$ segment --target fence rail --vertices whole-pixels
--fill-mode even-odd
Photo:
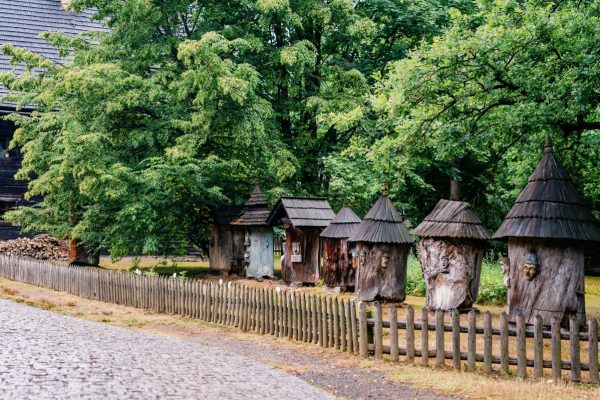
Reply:
[[[586,373],[588,382],[599,384],[598,351],[598,323],[594,318],[588,321],[587,332],[580,332],[579,321],[571,320],[569,332],[562,332],[558,321],[553,322],[550,330],[545,330],[539,317],[533,327],[526,327],[523,319],[519,318],[515,327],[510,326],[506,314],[502,313],[497,327],[492,327],[492,316],[488,311],[478,317],[473,311],[461,317],[457,311],[432,313],[423,308],[417,321],[413,307],[399,308],[391,305],[387,320],[381,305],[376,302],[369,306],[362,302],[356,303],[350,299],[275,288],[253,287],[235,283],[221,284],[217,282],[143,275],[92,268],[70,268],[58,263],[0,256],[0,276],[10,279],[96,300],[181,315],[205,321],[237,327],[245,332],[253,332],[310,343],[365,357],[371,354],[378,360],[388,353],[390,361],[398,361],[401,355],[406,362],[429,365],[431,358],[438,367],[445,366],[446,360],[452,360],[452,369],[474,371],[478,364],[484,373],[494,373],[493,365],[501,365],[496,371],[505,374],[514,373],[520,377],[543,378],[545,369],[555,381],[562,379],[562,370],[570,371],[569,379],[574,382],[582,381],[582,372]],[[478,326],[478,318],[484,323]]]

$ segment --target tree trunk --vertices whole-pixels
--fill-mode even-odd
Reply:
[[[536,315],[541,315],[544,320],[544,325],[550,325],[553,317],[558,317],[565,326],[570,316],[576,314],[581,324],[585,323],[584,278],[584,253],[582,244],[553,241],[546,241],[538,239],[527,239],[509,238],[509,257],[510,261],[509,280],[509,318],[511,322],[515,322],[519,312],[523,315],[527,324],[534,324]],[[536,252],[539,264],[536,269],[536,273],[530,281],[524,273],[523,267],[530,259],[531,249]]]
[[[396,301],[403,301],[406,296],[406,280],[407,258],[409,249],[408,245],[374,244],[359,242],[357,246],[358,255],[359,259],[355,290],[356,297],[365,301],[372,301],[378,298]]]
[[[419,241],[418,247],[427,294],[427,307],[431,309],[452,310],[450,309],[470,308],[477,298],[480,274],[484,251],[484,247],[473,243],[469,243],[453,240],[443,240],[426,238]]]
[[[88,265],[99,266],[99,252],[92,252],[84,245],[76,238],[70,240],[69,245],[69,262],[73,265]]]

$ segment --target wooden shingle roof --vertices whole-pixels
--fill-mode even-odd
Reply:
[[[544,154],[538,166],[530,177],[527,185],[519,196],[500,227],[493,236],[494,239],[513,237],[542,238],[585,241],[600,241],[600,226],[584,203],[583,199],[573,184],[564,168],[553,155],[551,142],[548,137],[545,145]]]
[[[390,199],[384,193],[376,202],[372,207],[359,225],[349,237],[349,241],[354,242],[382,243],[405,244],[413,243],[409,233],[403,222],[403,217],[394,207]]]
[[[321,234],[321,237],[337,239],[345,239],[349,237],[356,227],[360,224],[361,220],[353,211],[349,206],[345,204],[327,227]]]
[[[254,226],[266,226],[269,215],[268,203],[267,199],[263,194],[258,184],[256,184],[252,193],[245,205],[245,213],[240,217],[231,222],[232,225]]]
[[[43,32],[62,32],[72,37],[84,32],[93,31],[109,31],[109,29],[103,26],[98,22],[91,19],[95,12],[92,8],[81,13],[63,10],[60,0],[0,0],[0,47],[5,44],[10,44],[20,48],[24,48],[41,55],[57,63],[62,63],[66,61],[59,56],[58,49],[39,37]],[[10,64],[10,57],[0,54],[0,72],[7,72],[15,68],[20,71],[21,67]],[[7,94],[7,90],[0,85],[0,97]]]
[[[441,199],[432,211],[411,233],[423,237],[452,238],[464,238],[480,240],[486,240],[490,239],[490,234],[482,224],[480,220],[470,208],[469,204],[465,202]]]
[[[320,198],[283,197],[282,197],[277,203],[270,214],[267,222],[270,226],[282,223],[291,223],[295,228],[304,227],[310,227],[325,228],[335,216],[335,214],[326,199]]]

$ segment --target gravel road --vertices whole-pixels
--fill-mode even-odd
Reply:
[[[334,399],[330,395],[312,386],[303,380],[244,356],[234,354],[220,348],[68,317],[0,299],[0,399],[202,399]]]

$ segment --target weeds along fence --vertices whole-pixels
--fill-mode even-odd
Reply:
[[[406,362],[442,367],[450,360],[448,367],[458,370],[473,371],[477,369],[487,373],[497,373],[521,377],[563,379],[563,371],[569,371],[567,379],[576,382],[586,381],[595,384],[599,383],[598,349],[598,322],[594,319],[589,320],[584,332],[580,332],[580,322],[572,319],[568,330],[562,330],[557,320],[553,322],[549,330],[545,328],[540,317],[534,326],[526,326],[523,319],[519,318],[516,324],[509,324],[506,314],[501,314],[498,327],[492,326],[492,315],[488,312],[478,315],[473,311],[464,316],[456,312],[430,311],[424,308],[417,317],[412,307],[390,307],[385,309],[377,302],[369,305],[346,298],[320,295],[303,292],[254,287],[233,283],[221,284],[217,282],[143,275],[91,268],[69,268],[59,263],[0,256],[0,276],[13,280],[65,292],[90,299],[181,315],[205,321],[237,327],[245,332],[252,332],[301,341],[353,354],[366,358],[372,354],[377,359],[387,358],[394,363],[402,358]]]

